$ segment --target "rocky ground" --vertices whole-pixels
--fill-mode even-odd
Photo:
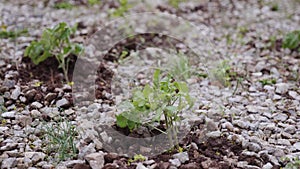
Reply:
[[[300,3],[296,0],[278,1],[272,0],[250,1],[246,0],[202,1],[190,1],[181,3],[177,9],[163,1],[148,1],[136,4],[128,10],[128,14],[148,11],[163,12],[182,17],[196,25],[204,24],[208,28],[204,35],[213,45],[212,53],[215,58],[227,61],[231,74],[227,84],[223,77],[204,76],[192,81],[192,95],[196,98],[197,106],[188,119],[192,121],[190,130],[180,142],[183,151],[167,151],[161,154],[135,160],[123,154],[106,150],[108,145],[119,144],[123,139],[113,139],[105,128],[98,127],[101,125],[114,122],[115,109],[113,99],[114,95],[107,92],[110,87],[105,84],[113,74],[103,66],[99,66],[98,88],[96,99],[87,106],[79,106],[73,103],[72,86],[64,82],[61,70],[57,69],[55,58],[36,66],[27,58],[23,58],[25,48],[33,41],[40,37],[44,28],[51,27],[60,22],[66,22],[70,25],[78,24],[76,35],[71,39],[75,42],[82,43],[106,23],[114,19],[109,15],[119,4],[115,1],[108,0],[91,6],[87,1],[70,1],[76,5],[71,9],[60,9],[54,8],[56,1],[10,1],[0,0],[0,23],[2,28],[13,31],[27,29],[29,32],[15,38],[0,38],[0,45],[0,155],[0,168],[77,168],[136,168],[140,169],[151,168],[180,169],[199,168],[221,168],[266,169],[286,167],[300,157],[300,67],[300,52],[282,48],[282,39],[287,32],[299,29],[300,17]],[[144,36],[145,42],[140,42],[136,39],[128,39],[113,48],[120,53],[122,44],[131,50],[131,54],[138,50],[138,45],[127,45],[138,41],[138,44],[151,42],[150,45],[167,47],[166,43],[157,41],[152,37]],[[70,144],[62,154],[69,156],[60,162],[59,152],[63,142],[52,141],[48,135],[65,131],[67,136],[60,138],[57,134],[53,137],[63,140],[71,136],[74,140],[75,148]],[[152,151],[145,147],[137,151],[144,153]],[[147,131],[136,132],[144,137]],[[76,58],[70,64],[74,66]],[[193,36],[186,32],[185,36]],[[69,144],[70,140],[63,143]],[[108,59],[113,55],[107,55]],[[72,67],[69,74],[72,75]]]

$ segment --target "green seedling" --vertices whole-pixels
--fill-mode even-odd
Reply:
[[[300,53],[300,30],[296,30],[296,31],[291,32],[286,35],[285,36],[283,40],[283,46],[281,47],[285,48],[288,48],[294,50],[298,50]]]
[[[185,0],[168,0],[168,3],[173,7],[177,9],[178,8],[180,3],[187,1]]]
[[[212,73],[215,79],[220,82],[223,86],[227,87],[231,85],[230,84],[231,77],[233,74],[233,72],[231,72],[231,68],[227,60],[222,61],[220,64],[218,64],[216,68],[212,70]]]
[[[271,11],[278,11],[279,9],[279,5],[276,3],[275,3],[271,5]]]
[[[181,81],[185,81],[191,77],[191,75],[193,72],[190,66],[187,56],[181,53],[178,53],[175,58],[174,56],[172,59],[171,65],[169,67],[172,69],[168,71],[173,75],[175,79],[177,79]]]
[[[153,85],[148,84],[141,88],[137,88],[134,90],[132,98],[128,100],[123,102],[119,105],[119,109],[123,113],[116,115],[117,125],[122,128],[128,127],[132,131],[142,125],[149,126],[161,132],[167,134],[163,131],[162,131],[154,126],[153,123],[160,122],[162,118],[166,126],[166,128],[171,130],[167,133],[169,139],[170,145],[178,145],[178,143],[173,144],[173,140],[177,141],[177,129],[175,123],[180,120],[179,114],[184,110],[193,107],[193,100],[189,94],[189,90],[186,83],[182,82],[175,81],[172,75],[168,73],[165,77],[161,77],[161,69],[156,69],[153,75]]]
[[[142,162],[147,160],[148,159],[144,156],[140,154],[136,154],[136,156],[135,154],[133,158],[128,160],[128,165],[132,164],[130,163],[138,162]]]
[[[68,2],[58,2],[60,3],[56,3],[54,6],[54,8],[59,9],[70,9],[74,8],[74,5]]]
[[[283,168],[286,169],[299,169],[300,167],[300,157],[296,157],[291,159],[289,158],[285,157],[281,160],[285,161],[289,161],[285,167]]]
[[[44,31],[40,40],[31,42],[30,46],[27,47],[25,51],[25,57],[30,57],[34,64],[38,65],[39,63],[44,61],[48,58],[51,57],[55,57],[59,64],[59,68],[63,69],[64,76],[67,82],[69,82],[68,73],[70,57],[69,56],[73,54],[79,56],[79,54],[83,51],[83,47],[79,44],[70,42],[70,36],[75,33],[76,29],[77,28],[73,28],[69,27],[66,23],[60,23],[57,25],[52,29],[48,28]]]
[[[3,39],[10,39],[8,38],[14,39],[18,37],[23,36],[28,34],[28,30],[27,29],[14,31],[8,31],[5,29],[4,29],[0,31],[0,38]]]
[[[101,2],[101,0],[88,0],[88,4],[93,6],[94,5],[102,3]]]
[[[34,85],[36,87],[40,87],[42,84],[42,82],[38,81],[39,82],[35,82]]]
[[[264,79],[259,81],[263,86],[267,85],[271,85],[276,84],[276,79]]]
[[[60,118],[58,122],[53,122],[45,124],[44,134],[43,139],[47,146],[46,147],[46,154],[50,155],[54,154],[55,158],[56,161],[57,159],[57,162],[76,157],[77,151],[77,150],[75,146],[75,138],[78,134],[78,133],[75,126],[71,124],[71,122],[64,118]]]
[[[129,4],[128,1],[129,0],[119,0],[119,7],[116,9],[115,10],[112,14],[113,17],[119,17],[124,16],[125,13],[129,11],[128,10],[133,6]]]

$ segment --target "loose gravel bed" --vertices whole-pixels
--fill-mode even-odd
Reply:
[[[300,17],[300,4],[298,0],[275,1],[264,0],[260,1],[234,0],[188,1],[180,4],[178,9],[173,8],[164,1],[149,1],[135,4],[127,14],[150,11],[167,13],[181,17],[196,25],[204,24],[208,28],[204,36],[213,43],[213,49],[208,49],[215,58],[227,61],[231,71],[237,73],[227,87],[217,78],[212,76],[190,79],[190,89],[196,100],[196,108],[193,113],[185,116],[186,122],[191,123],[190,130],[180,142],[183,152],[167,151],[158,155],[146,156],[146,160],[138,160],[131,162],[129,157],[120,153],[107,151],[108,146],[117,144],[123,140],[113,139],[105,128],[98,126],[114,124],[116,111],[113,100],[114,96],[109,93],[110,86],[104,83],[111,79],[112,73],[107,67],[106,63],[99,64],[98,73],[96,99],[87,106],[74,105],[72,95],[72,86],[64,83],[62,71],[57,69],[57,62],[53,59],[37,66],[32,64],[28,58],[23,58],[25,48],[33,41],[40,37],[44,28],[51,27],[60,22],[66,22],[70,25],[78,24],[78,29],[72,41],[82,43],[106,23],[112,20],[108,13],[119,5],[114,1],[110,0],[91,6],[85,1],[70,1],[76,4],[73,9],[54,9],[55,0],[39,1],[11,1],[1,0],[0,5],[0,24],[8,30],[28,29],[28,33],[14,39],[0,39],[0,169],[13,168],[53,168],[96,169],[105,168],[170,169],[215,168],[268,169],[285,167],[292,160],[300,157],[300,53],[282,48],[282,38],[288,32],[299,29]],[[61,118],[77,128],[77,133],[67,133],[73,135],[76,151],[66,153],[73,156],[60,162],[55,150],[48,151],[47,125],[65,125]],[[130,50],[129,57],[138,50],[138,44],[145,43],[130,38],[116,45],[105,57],[112,60],[113,54],[122,52],[124,45]],[[145,36],[145,41],[154,42],[143,49],[151,53],[151,45],[167,46],[164,42]],[[70,77],[77,58],[74,57],[71,64]],[[145,147],[137,151],[143,153],[151,150]],[[179,48],[183,45],[175,41],[175,46]],[[145,136],[148,132],[143,130],[141,135]]]

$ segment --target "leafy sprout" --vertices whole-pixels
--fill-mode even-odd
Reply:
[[[52,29],[48,28],[44,30],[40,40],[31,42],[30,46],[27,47],[25,51],[25,57],[30,57],[34,64],[38,65],[40,63],[44,61],[48,58],[54,56],[58,62],[59,63],[59,67],[57,67],[63,69],[64,76],[67,82],[69,82],[68,73],[70,58],[69,56],[73,54],[78,56],[83,50],[83,47],[79,44],[75,43],[71,43],[70,36],[75,33],[76,29],[77,28],[72,28],[67,25],[66,23],[62,22],[57,25]]]
[[[193,100],[189,94],[189,90],[187,85],[185,82],[175,81],[172,75],[168,73],[163,77],[160,69],[155,69],[153,76],[153,85],[146,84],[143,88],[137,88],[134,90],[132,98],[128,100],[121,103],[118,108],[123,112],[116,116],[116,125],[122,128],[128,127],[132,131],[142,125],[150,126],[156,129],[161,132],[165,133],[153,125],[154,122],[160,122],[162,118],[167,128],[171,131],[167,133],[171,145],[173,145],[173,140],[177,140],[177,129],[174,123],[180,120],[179,116],[183,110],[190,109],[193,105]]]
[[[0,38],[2,39],[6,39],[10,38],[14,39],[20,36],[26,35],[28,34],[28,30],[26,29],[14,31],[8,31],[5,29],[4,29],[0,31]]]
[[[283,40],[283,48],[295,49],[299,51],[300,53],[300,30],[296,30],[296,31],[291,32],[286,35]]]
[[[44,137],[44,141],[47,145],[46,149],[46,153],[50,155],[53,154],[58,161],[62,161],[71,158],[76,157],[77,151],[76,147],[75,146],[75,138],[77,135],[77,131],[75,126],[71,124],[72,123],[65,118],[60,118],[58,122],[53,122],[46,124],[45,125],[44,133],[45,133]]]

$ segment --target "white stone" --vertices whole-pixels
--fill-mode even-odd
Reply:
[[[94,153],[86,155],[85,158],[89,163],[92,169],[102,169],[104,166],[104,153],[100,152],[102,153],[99,152],[98,153]]]

